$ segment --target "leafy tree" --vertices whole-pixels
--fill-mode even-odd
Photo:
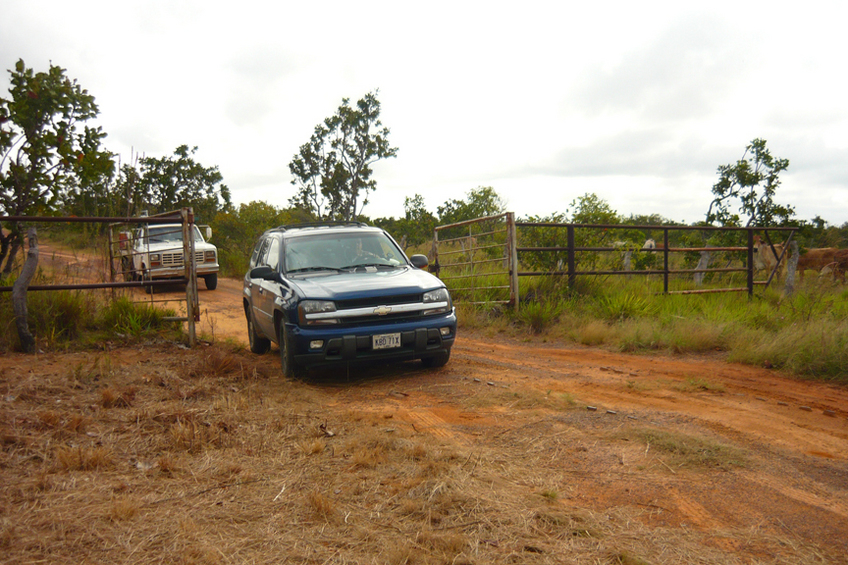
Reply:
[[[150,209],[150,213],[159,213],[190,206],[194,208],[195,217],[206,219],[213,218],[217,212],[226,210],[232,206],[229,188],[220,182],[224,179],[216,166],[205,167],[195,161],[193,156],[197,151],[197,146],[191,149],[186,145],[180,145],[175,151],[173,157],[154,158],[148,157],[140,159],[140,182],[137,186],[145,196],[145,203]]]
[[[460,222],[467,220],[501,214],[505,211],[505,202],[492,187],[479,187],[469,191],[465,200],[450,199],[437,208],[439,223],[443,225]]]
[[[524,220],[531,223],[566,223],[600,225],[613,225],[622,223],[621,217],[607,202],[594,193],[587,193],[570,202],[570,208],[573,212],[569,220],[568,213],[553,213],[545,217],[531,216]],[[522,228],[520,232],[523,245],[534,247],[568,247],[567,228],[549,227]],[[575,247],[611,247],[615,241],[627,238],[627,234],[617,229],[610,230],[593,228],[575,228]],[[529,267],[540,270],[553,271],[562,269],[567,257],[567,252],[563,251],[529,253],[522,259]],[[619,264],[617,256],[614,260],[610,254],[601,255],[597,252],[580,251],[575,258],[581,269],[591,270],[597,267],[602,258],[608,258],[610,265],[602,265],[611,268]]]
[[[98,110],[93,97],[65,74],[66,70],[51,64],[47,72],[35,72],[19,60],[11,74],[10,98],[0,98],[0,213],[11,216],[49,214],[55,209],[63,194],[76,191],[96,191],[98,185],[111,175],[114,167],[110,154],[100,149],[100,142],[105,136],[101,129],[85,126],[79,130],[81,124],[97,116]],[[10,274],[13,261],[21,242],[21,225],[11,223],[8,234],[0,233],[0,265],[4,274]]]
[[[594,193],[587,193],[571,202],[570,207],[574,210],[571,221],[572,223],[593,224],[621,224],[621,219],[617,212],[604,200]]]
[[[406,197],[404,203],[405,216],[401,222],[401,230],[406,237],[408,245],[419,245],[429,240],[433,239],[434,228],[436,224],[436,218],[431,212],[426,209],[423,198],[420,194],[415,194],[412,198]]]
[[[280,225],[293,224],[315,220],[301,209],[281,209],[262,201],[253,201],[218,213],[214,219],[213,240],[218,248],[223,273],[232,276],[241,276],[246,272],[250,254],[258,236],[266,230]]]
[[[380,104],[376,91],[367,94],[356,103],[356,107],[351,107],[348,98],[344,98],[336,113],[317,125],[308,143],[304,144],[288,165],[293,177],[292,184],[298,188],[297,194],[290,199],[290,205],[304,209],[321,219],[350,221],[359,216],[368,202],[368,194],[377,189],[371,166],[379,160],[396,156],[398,149],[390,146],[388,139],[389,131],[379,120]]]
[[[780,205],[774,201],[775,193],[780,184],[779,174],[789,167],[789,160],[772,157],[763,139],[754,139],[746,148],[742,158],[734,164],[719,166],[717,172],[720,179],[711,187],[715,198],[711,203],[706,215],[707,222],[712,225],[718,223],[723,226],[741,225],[740,214],[748,217],[747,225],[759,226],[786,225],[791,223],[794,215],[794,208],[787,205]]]

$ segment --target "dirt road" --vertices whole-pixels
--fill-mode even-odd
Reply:
[[[843,387],[794,379],[770,370],[727,363],[718,358],[624,355],[596,349],[504,339],[462,330],[454,348],[451,362],[434,376],[415,372],[410,380],[407,368],[384,368],[368,394],[357,400],[374,411],[386,409],[386,403],[401,411],[400,418],[436,434],[462,442],[473,442],[475,437],[499,435],[510,432],[510,397],[563,395],[579,409],[581,425],[613,430],[636,425],[712,438],[738,447],[748,454],[745,464],[722,477],[683,485],[671,467],[664,477],[632,485],[632,478],[606,475],[602,482],[592,475],[592,463],[584,469],[590,476],[577,479],[574,490],[579,498],[597,504],[617,505],[626,502],[662,508],[656,519],[706,529],[774,524],[808,539],[825,540],[848,551],[848,414],[848,391]],[[223,280],[215,292],[201,292],[202,331],[209,335],[246,342],[240,299],[241,281]],[[505,404],[483,416],[467,409],[465,397],[470,387],[506,391]],[[411,393],[400,403],[391,394],[403,374],[405,392],[435,377],[443,386],[437,395]],[[625,465],[652,460],[629,446],[604,455]],[[346,393],[344,403],[354,400]],[[598,468],[609,469],[606,461]]]
[[[602,512],[624,507],[644,509],[641,521],[653,528],[674,528],[678,531],[713,532],[706,543],[724,556],[742,554],[741,562],[801,563],[818,554],[816,562],[839,563],[848,552],[848,388],[795,379],[770,370],[727,363],[718,357],[628,355],[531,339],[518,340],[461,329],[448,366],[434,371],[423,370],[417,362],[315,377],[310,385],[319,390],[328,408],[373,413],[456,446],[487,446],[510,462],[523,457],[537,466],[541,460],[569,478],[555,486],[567,504]],[[246,342],[240,280],[220,279],[217,291],[206,291],[200,283],[201,323],[198,331],[210,341]],[[153,296],[158,300],[184,297],[183,288],[171,288]],[[260,362],[274,367],[274,351]],[[794,552],[808,556],[789,561],[784,557]],[[732,560],[707,560],[696,562],[736,563]],[[774,548],[791,545],[777,557]],[[816,548],[804,554],[800,548],[809,544]]]

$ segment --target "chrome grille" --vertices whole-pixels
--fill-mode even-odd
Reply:
[[[183,266],[183,252],[167,252],[162,254],[161,264],[164,266]],[[196,263],[203,263],[204,259],[204,251],[195,251],[195,259]]]

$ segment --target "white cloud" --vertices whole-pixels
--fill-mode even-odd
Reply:
[[[717,167],[740,158],[746,144],[758,136],[767,139],[773,155],[791,159],[778,195],[794,205],[803,219],[818,214],[836,224],[848,221],[848,129],[844,101],[848,94],[840,69],[848,43],[841,28],[848,10],[837,2],[814,2],[788,8],[748,2],[715,2],[698,8],[679,2],[526,3],[506,5],[467,1],[414,4],[391,2],[244,2],[158,1],[131,4],[102,1],[6,0],[0,19],[0,65],[8,70],[19,57],[36,70],[57,63],[98,99],[107,147],[128,158],[131,150],[162,157],[181,144],[199,147],[198,158],[204,165],[218,165],[237,202],[261,199],[284,206],[293,193],[287,164],[322,119],[332,114],[345,97],[354,99],[379,88],[384,120],[399,156],[376,166],[377,189],[366,212],[373,216],[402,216],[404,198],[420,192],[431,209],[478,186],[493,186],[520,215],[564,211],[575,197],[594,191],[623,215],[657,213],[672,219],[694,221],[704,217]]]

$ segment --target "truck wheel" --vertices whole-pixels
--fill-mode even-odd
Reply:
[[[208,290],[216,290],[218,282],[218,277],[217,273],[213,274],[204,276],[205,285]]]
[[[298,378],[300,372],[298,369],[294,360],[294,355],[292,350],[287,342],[286,335],[285,325],[282,321],[280,324],[279,337],[279,345],[281,361],[281,365],[283,376],[290,379]]]
[[[252,315],[250,313],[246,313],[247,321],[250,351],[256,354],[264,354],[270,349],[270,340],[259,336],[256,330]]]
[[[152,279],[149,274],[142,274],[141,276],[141,280],[145,282],[152,282]],[[154,287],[152,286],[145,286],[145,291],[146,293],[151,295],[155,293]]]
[[[131,282],[133,279],[133,272],[131,263],[127,257],[123,257],[121,261],[121,268],[125,282]]]

